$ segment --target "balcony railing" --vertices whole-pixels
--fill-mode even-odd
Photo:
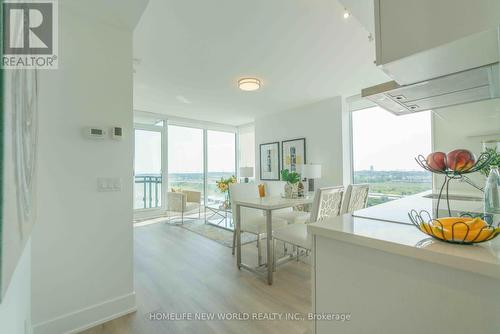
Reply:
[[[162,176],[159,174],[139,174],[135,176],[135,193],[136,198],[135,209],[141,209],[157,208],[161,207],[161,194]],[[142,201],[139,200],[142,196]]]

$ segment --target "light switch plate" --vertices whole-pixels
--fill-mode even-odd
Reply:
[[[121,191],[122,184],[121,179],[122,178],[116,177],[98,177],[97,180],[97,190],[100,192],[114,192]]]

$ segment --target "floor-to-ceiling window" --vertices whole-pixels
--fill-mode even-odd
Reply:
[[[198,191],[202,193],[202,199],[204,196],[204,130],[199,128],[186,127],[184,126],[168,125],[168,180],[169,192],[172,188],[175,190],[181,189]]]
[[[237,128],[223,125],[211,125],[183,120],[179,122],[160,119],[158,115],[135,114],[135,165],[134,208],[139,217],[159,215],[166,213],[166,197],[168,191],[189,190],[201,192],[201,205],[214,205],[218,207],[225,199],[225,195],[216,188],[216,180],[237,176]]]
[[[418,166],[414,159],[419,154],[427,155],[431,150],[431,121],[430,112],[421,112],[408,115],[396,116],[377,106],[352,112],[352,140],[353,162],[353,183],[370,183],[370,190],[369,205],[375,205],[395,199],[432,189],[432,177],[430,173],[423,170]]]
[[[207,204],[215,204],[222,203],[225,199],[224,194],[219,191],[216,186],[216,182],[222,178],[226,179],[236,175],[236,134],[233,132],[228,132],[207,130]]]

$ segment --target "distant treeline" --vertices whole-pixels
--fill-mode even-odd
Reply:
[[[382,183],[393,182],[416,183],[432,183],[432,176],[430,172],[424,171],[387,171],[365,170],[360,171],[354,171],[354,178],[356,183]]]

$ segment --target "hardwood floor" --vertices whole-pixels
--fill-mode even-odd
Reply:
[[[237,270],[231,249],[180,227],[164,224],[157,224],[135,228],[135,283],[138,311],[133,314],[117,319],[83,332],[89,334],[221,333],[311,333],[312,324],[308,321],[292,320],[264,320],[260,321],[238,320],[183,321],[163,320],[148,320],[149,312],[180,313],[186,312],[191,313],[199,312],[214,313],[224,313],[228,312],[249,313],[265,312],[274,313],[299,313],[306,314],[311,311],[310,267],[307,263],[292,261],[279,267],[276,273],[274,286],[269,286],[264,279],[244,270]],[[243,261],[252,264],[256,263],[256,248],[254,243],[243,246]]]

